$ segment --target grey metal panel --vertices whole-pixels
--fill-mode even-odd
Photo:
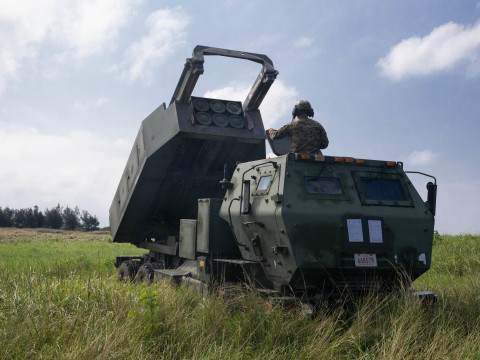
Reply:
[[[196,250],[196,228],[197,220],[185,219],[180,219],[180,225],[179,248],[179,256],[183,258],[191,259],[195,259]]]
[[[198,199],[197,232],[197,251],[201,253],[207,253],[216,256],[224,256],[229,258],[233,257],[234,258],[240,256],[240,252],[233,236],[232,232],[228,223],[219,217],[219,214],[223,199],[215,198],[210,198],[206,199]]]
[[[190,274],[190,271],[188,270],[176,269],[154,269],[154,272],[158,274],[161,274],[166,275],[170,277],[179,277],[186,276]]]
[[[197,240],[197,251],[204,253],[209,253],[209,244],[210,222],[210,199],[198,199],[198,207]]]
[[[270,138],[268,130],[266,132],[266,137],[272,150],[274,154],[278,156],[285,155],[291,152],[291,140],[290,136],[286,136],[282,138],[274,140]]]
[[[170,255],[177,255],[178,245],[175,236],[168,236],[167,241],[167,242],[163,244],[161,243],[146,242],[145,244],[142,244],[142,247],[146,249]]]

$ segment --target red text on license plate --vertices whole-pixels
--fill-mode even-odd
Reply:
[[[376,254],[354,254],[355,264],[355,266],[360,267],[377,267],[377,263]]]

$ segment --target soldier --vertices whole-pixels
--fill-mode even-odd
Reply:
[[[316,121],[312,119],[314,112],[310,104],[307,100],[300,100],[294,107],[292,111],[293,120],[296,116],[298,118],[285,125],[277,131],[272,128],[268,130],[271,140],[281,138],[287,135],[291,136],[291,152],[295,153],[314,154],[321,154],[320,149],[324,149],[328,146],[329,142],[326,132],[322,125]]]

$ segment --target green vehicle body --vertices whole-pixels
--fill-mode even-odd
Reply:
[[[429,203],[423,201],[404,172],[403,163],[327,156],[312,156],[297,154],[289,154],[271,159],[239,164],[232,178],[233,187],[227,191],[220,213],[221,218],[231,222],[243,258],[260,263],[264,272],[276,288],[292,289],[299,292],[310,290],[314,292],[332,293],[344,290],[361,291],[381,288],[388,290],[399,285],[399,281],[412,281],[430,268],[434,220]]]
[[[218,282],[251,282],[263,290],[291,296],[299,296],[313,303],[319,299],[340,294],[347,290],[361,292],[377,289],[389,291],[400,284],[407,284],[430,268],[434,226],[436,184],[428,183],[428,201],[422,200],[399,162],[289,153],[289,139],[270,142],[277,157],[265,159],[265,132],[259,106],[278,73],[266,55],[197,46],[186,64],[169,106],[162,105],[143,121],[110,209],[111,234],[115,242],[129,242],[150,251],[142,257],[118,256],[116,265],[122,278],[136,279],[165,277],[204,289]],[[244,103],[220,99],[208,99],[191,96],[199,75],[203,73],[204,55],[216,55],[246,59],[263,65],[260,73]]]

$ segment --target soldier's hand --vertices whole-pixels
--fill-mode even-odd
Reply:
[[[271,132],[276,131],[272,128],[269,128],[268,131],[269,132]]]

